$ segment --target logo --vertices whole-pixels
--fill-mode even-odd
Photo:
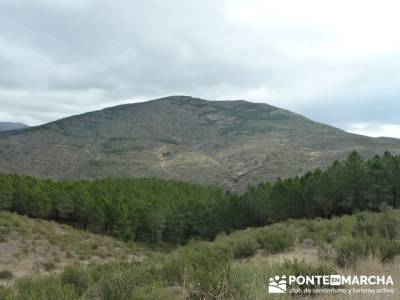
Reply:
[[[382,285],[393,286],[394,284],[392,277],[383,275],[336,275],[318,275],[280,276],[270,276],[268,284],[268,292],[271,294],[283,294],[287,292],[293,295],[301,295],[325,293],[345,294],[370,293],[393,294],[395,289],[388,287],[382,287]],[[350,286],[362,286],[358,288]]]
[[[342,284],[342,280],[340,275],[331,275],[330,278],[330,285],[333,286],[340,286]]]
[[[279,294],[286,293],[287,288],[287,284],[286,277],[285,275],[281,276],[269,277],[268,291],[269,293],[274,294]]]

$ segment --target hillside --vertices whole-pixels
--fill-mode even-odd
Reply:
[[[219,188],[178,181],[152,178],[147,179],[121,178],[71,181],[39,180],[28,176],[0,174],[0,209],[6,210],[33,217],[51,220],[71,225],[77,228],[110,235],[126,240],[153,244],[166,243],[172,245],[186,243],[192,239],[213,239],[217,234],[250,227],[258,227],[290,219],[295,219],[338,216],[368,210],[377,211],[388,206],[400,208],[400,155],[393,156],[389,152],[365,161],[357,152],[353,151],[345,161],[336,161],[324,171],[318,169],[300,177],[280,179],[249,188],[241,195],[227,192]]]
[[[212,242],[196,241],[167,253],[148,251],[144,252],[142,258],[134,263],[112,262],[100,265],[78,266],[69,267],[57,275],[24,277],[0,291],[0,298],[10,300],[39,300],[140,299],[147,300],[220,299],[239,300],[271,299],[314,299],[318,300],[331,299],[398,299],[400,272],[398,265],[400,250],[400,210],[387,210],[379,213],[361,213],[340,218],[288,221],[261,228],[238,231],[228,235],[221,234]],[[346,276],[351,275],[391,275],[394,285],[361,286],[355,285],[332,286],[323,284],[288,285],[293,289],[336,288],[344,289],[361,288],[387,288],[386,292],[367,294],[360,293],[331,295],[320,293],[311,298],[310,293],[301,295],[290,291],[282,295],[269,295],[267,286],[270,276],[289,275],[323,275],[338,274]],[[25,255],[36,255],[29,246]],[[6,257],[7,253],[0,251],[0,258]],[[45,223],[47,228],[52,228],[52,224]],[[82,233],[82,240],[86,242],[86,237]],[[1,214],[0,221],[5,217]],[[1,282],[8,282],[5,278]]]
[[[138,248],[133,248],[122,242],[105,236],[97,235],[84,231],[74,229],[69,226],[30,218],[11,213],[0,211],[0,271],[10,271],[12,278],[18,278],[26,275],[41,274],[52,272],[58,272],[67,266],[76,264],[81,265],[87,265],[91,263],[102,263],[114,261],[128,261],[138,258]],[[2,282],[2,278],[0,278],[0,285]]]
[[[0,172],[15,172],[42,177],[65,179],[116,177],[157,177],[217,185],[241,191],[248,185],[282,176],[291,176],[301,174],[317,167],[325,167],[334,160],[343,158],[353,149],[366,156],[371,156],[389,149],[393,154],[400,153],[400,141],[395,139],[377,139],[351,134],[324,124],[314,122],[302,116],[270,105],[240,101],[209,101],[183,96],[175,96],[142,103],[122,105],[67,118],[36,127],[14,132],[4,132],[0,134]]]
[[[28,126],[22,123],[6,122],[0,122],[0,131],[4,131],[15,130],[25,128],[29,127]]]

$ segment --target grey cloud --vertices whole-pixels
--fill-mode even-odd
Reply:
[[[258,27],[242,23],[226,14],[227,1],[107,1],[103,0],[37,1],[5,0],[0,3],[0,117],[9,121],[25,121],[32,124],[37,124],[73,114],[136,100],[154,98],[174,94],[186,94],[212,99],[243,99],[266,102],[297,111],[317,120],[340,126],[352,122],[382,121],[400,124],[396,111],[400,108],[398,103],[399,67],[398,53],[391,56],[331,58],[315,50],[333,40],[331,34],[315,27],[277,23]]]

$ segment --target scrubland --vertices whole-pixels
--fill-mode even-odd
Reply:
[[[45,221],[35,220],[4,212],[0,213],[1,251],[0,274],[2,286],[0,293],[0,299],[13,300],[46,300],[99,299],[103,300],[160,299],[284,299],[292,296],[272,296],[267,293],[267,281],[269,276],[289,274],[294,275],[342,274],[365,275],[371,274],[392,275],[396,292],[384,299],[395,299],[399,295],[400,267],[399,261],[400,247],[400,210],[386,209],[379,213],[364,212],[353,215],[329,219],[291,220],[265,227],[238,231],[229,235],[221,234],[213,241],[192,241],[188,244],[171,249],[147,249],[132,243],[128,244],[120,241]],[[363,295],[355,296],[320,296],[316,295],[314,299],[381,299],[382,296]]]

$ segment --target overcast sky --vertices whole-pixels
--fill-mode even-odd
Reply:
[[[182,94],[211,99],[241,99],[272,104],[303,114],[313,119],[351,131],[373,136],[387,136],[400,137],[400,6],[399,1],[337,0],[333,1],[313,0],[270,0],[179,0],[142,1],[94,0],[0,0],[0,121],[17,121],[35,125],[71,115],[123,103],[139,101],[177,94]]]

